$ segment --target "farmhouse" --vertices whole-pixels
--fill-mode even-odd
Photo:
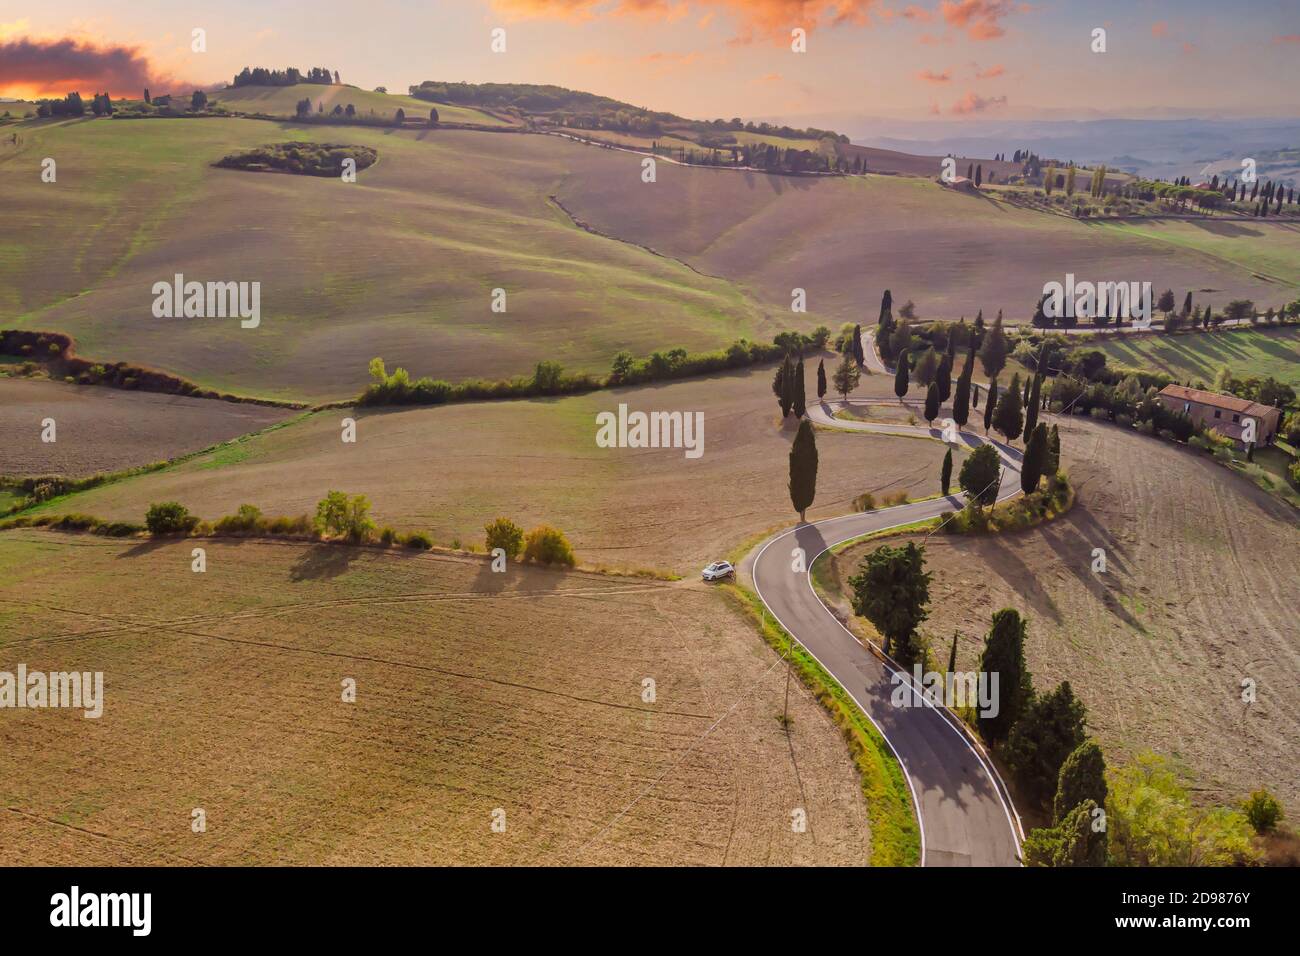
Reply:
[[[1168,385],[1158,394],[1157,400],[1168,409],[1189,415],[1196,425],[1214,430],[1245,447],[1242,437],[1249,419],[1255,420],[1255,443],[1260,446],[1272,444],[1278,431],[1281,415],[1280,409],[1233,396],[1176,385]]]

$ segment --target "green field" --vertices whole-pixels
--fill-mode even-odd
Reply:
[[[227,89],[210,94],[210,100],[233,110],[265,113],[290,117],[296,115],[296,105],[302,98],[310,98],[314,107],[321,103],[328,114],[336,104],[346,107],[350,102],[361,116],[392,117],[398,108],[403,109],[408,117],[427,118],[430,108],[437,108],[440,121],[505,127],[510,123],[474,108],[431,102],[404,95],[379,93],[345,85],[298,84],[285,87],[269,87],[249,86]]]
[[[1163,220],[1148,222],[1093,222],[1090,227],[1104,233],[1139,238],[1214,259],[1246,270],[1276,285],[1274,294],[1257,296],[1256,301],[1260,308],[1283,305],[1300,295],[1300,224],[1291,223],[1207,220]],[[1220,306],[1229,301],[1230,295],[1206,290],[1200,301]]]
[[[665,348],[709,349],[775,329],[758,307],[730,282],[700,275],[682,264],[580,229],[547,198],[597,151],[549,136],[328,126],[214,118],[129,120],[90,119],[26,123],[22,151],[0,160],[0,223],[0,326],[51,329],[73,334],[82,355],[161,368],[210,388],[265,397],[314,401],[355,396],[367,381],[366,364],[377,355],[414,373],[456,380],[528,374],[539,359],[551,358],[574,370],[604,371],[620,348],[643,354]],[[291,140],[358,144],[376,148],[380,159],[350,184],[331,178],[253,173],[212,168],[211,163],[234,151]],[[152,317],[153,284],[179,273],[198,281],[260,281],[262,325],[248,330],[232,319],[159,319]],[[47,156],[58,158],[58,183],[15,173]],[[507,291],[507,312],[490,309],[496,287]],[[600,151],[606,163],[637,158]],[[627,166],[628,182],[638,184],[639,167]]]
[[[1099,350],[1106,354],[1108,364],[1134,367],[1168,374],[1180,381],[1212,383],[1220,368],[1227,364],[1236,378],[1269,376],[1300,389],[1300,329],[1293,327],[1286,328],[1225,330],[1210,334],[1128,336],[1121,340],[1112,338],[1089,344],[1086,348]]]

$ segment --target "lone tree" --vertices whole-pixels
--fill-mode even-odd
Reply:
[[[892,294],[887,288],[882,295],[878,324],[884,325],[892,323]]]
[[[1049,437],[1045,423],[1040,423],[1034,429],[1027,442],[1021,465],[1021,489],[1027,494],[1036,490],[1045,471],[1049,452]]]
[[[860,379],[860,372],[855,362],[849,355],[845,354],[841,359],[840,363],[833,375],[833,382],[836,392],[840,393],[846,402],[848,394],[858,386]]]
[[[819,400],[823,399],[827,391],[827,379],[824,364],[824,359],[819,360],[817,375],[817,395]]]
[[[1032,679],[1024,658],[1025,623],[1015,609],[1007,608],[994,613],[978,668],[981,674],[998,674],[998,705],[997,713],[986,716],[982,712],[977,715],[979,730],[986,740],[995,743],[1005,739],[1032,698]]]
[[[901,402],[908,390],[909,378],[908,357],[905,351],[899,354],[896,360],[897,364],[894,387],[896,395]]]
[[[854,612],[867,618],[883,636],[885,654],[892,654],[902,663],[909,665],[918,658],[920,650],[915,639],[915,629],[928,618],[929,586],[931,575],[924,570],[924,548],[910,542],[902,547],[882,546],[863,558],[859,565],[859,573],[849,578],[848,582],[854,593],[852,601]]]
[[[436,127],[439,122],[439,114],[437,108],[430,108],[429,114],[428,125],[431,127]]]
[[[1067,757],[1060,770],[1053,807],[1053,818],[1058,823],[1071,811],[1086,800],[1092,800],[1099,806],[1104,806],[1108,791],[1105,777],[1106,767],[1102,751],[1095,741],[1085,740]]]
[[[999,399],[993,415],[992,423],[995,429],[999,432],[1009,441],[1013,441],[1020,436],[1024,422],[1024,416],[1017,379],[1013,377],[1011,385],[1004,395]]]
[[[946,496],[950,493],[950,489],[952,473],[952,451],[950,447],[946,452],[941,469],[941,482],[942,494]]]
[[[928,387],[925,400],[924,409],[924,415],[928,424],[932,425],[939,412],[939,398],[938,387],[935,382],[931,382]]]
[[[399,107],[395,113],[393,123],[396,126],[402,126],[405,121],[405,110]]]
[[[855,361],[860,366],[864,364],[865,356],[861,338],[861,326],[855,324],[852,339],[852,350]]]
[[[794,377],[792,409],[796,417],[803,418],[806,413],[806,397],[804,375],[804,362],[802,356],[800,356]]]
[[[799,512],[801,522],[806,521],[806,509],[812,505],[815,497],[818,462],[818,455],[813,427],[807,419],[801,420],[789,454],[789,491],[792,504],[795,510]]]
[[[998,389],[996,379],[989,383],[983,419],[983,425],[986,435],[989,430],[997,403]]]
[[[991,505],[995,503],[998,495],[1000,474],[1000,462],[996,451],[991,444],[984,444],[975,450],[964,462],[959,473],[959,486],[972,502],[979,506]]]

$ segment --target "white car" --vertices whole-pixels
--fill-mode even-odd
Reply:
[[[705,581],[715,581],[735,577],[735,568],[730,562],[724,561],[719,561],[711,564],[702,571],[702,579]]]

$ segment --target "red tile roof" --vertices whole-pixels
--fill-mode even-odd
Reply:
[[[1193,402],[1238,413],[1260,416],[1279,410],[1269,406],[1233,396],[1177,385],[1168,385],[1158,394],[1182,401]]]

